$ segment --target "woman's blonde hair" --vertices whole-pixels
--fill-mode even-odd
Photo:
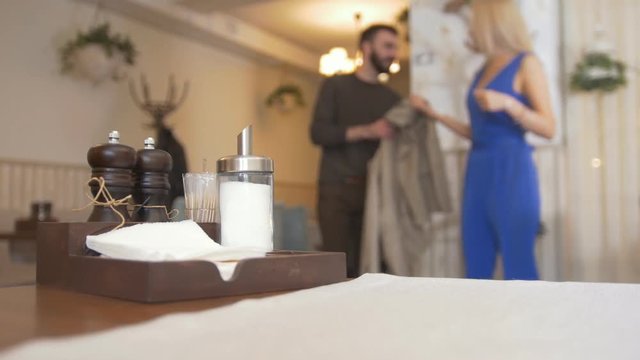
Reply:
[[[471,3],[472,14],[470,24],[471,39],[473,47],[483,54],[488,55],[494,54],[499,50],[504,50],[516,52],[528,51],[532,51],[532,46],[530,37],[524,20],[517,6],[513,0],[473,0]]]

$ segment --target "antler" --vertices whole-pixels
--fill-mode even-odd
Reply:
[[[134,81],[133,80],[129,80],[129,90],[130,94],[132,97],[134,102],[138,107],[144,111],[146,111],[145,105],[141,102],[136,90],[135,89]]]
[[[135,89],[133,80],[129,82],[129,89],[132,97],[135,103],[138,107],[152,116],[154,120],[153,126],[164,126],[163,121],[166,116],[176,110],[185,100],[189,90],[189,82],[185,81],[180,99],[176,102],[176,88],[174,76],[172,74],[169,78],[169,84],[165,101],[159,101],[155,102],[151,100],[149,86],[145,76],[142,74],[140,78],[140,84],[142,89],[143,99],[142,102]]]
[[[169,85],[165,102],[170,106],[176,108],[180,106],[185,99],[188,93],[189,87],[189,82],[185,81],[182,89],[182,93],[178,101],[176,103],[176,85],[174,76],[170,74],[169,81]]]
[[[166,98],[166,102],[169,103],[174,103],[175,99],[175,92],[176,88],[174,76],[170,74],[169,80],[169,84]]]
[[[143,95],[145,103],[146,104],[151,104],[149,87],[148,83],[144,74],[142,74],[140,79],[141,85],[143,91]]]
[[[180,98],[176,104],[175,103],[175,107],[177,107],[181,106],[189,92],[190,85],[188,81],[185,81],[183,88],[182,94]]]

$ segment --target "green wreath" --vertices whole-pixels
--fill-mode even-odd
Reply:
[[[275,89],[271,93],[266,100],[266,106],[270,107],[277,104],[282,104],[284,95],[291,95],[294,100],[296,105],[302,107],[305,105],[304,98],[300,86],[289,84],[279,86]]]
[[[593,52],[586,54],[582,60],[577,65],[571,77],[571,88],[576,91],[582,91],[589,92],[596,91],[611,92],[626,85],[627,81],[625,72],[626,66],[623,62],[612,59],[611,56],[605,53]]]
[[[110,34],[110,23],[104,23],[92,27],[86,32],[78,32],[75,39],[69,41],[61,48],[60,53],[62,72],[67,72],[71,70],[73,66],[72,56],[75,51],[91,44],[96,44],[102,46],[110,58],[116,51],[122,54],[125,62],[130,65],[134,65],[137,52],[129,37],[118,34]]]

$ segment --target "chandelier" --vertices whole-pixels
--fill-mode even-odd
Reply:
[[[320,64],[319,71],[322,75],[331,76],[338,74],[346,74],[354,72],[357,67],[362,64],[362,59],[358,52],[354,58],[350,58],[346,49],[342,47],[334,47],[327,53],[322,55],[320,59]]]

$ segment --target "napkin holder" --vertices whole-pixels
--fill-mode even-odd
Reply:
[[[74,291],[148,303],[243,295],[256,293],[285,291],[308,288],[339,282],[346,280],[346,263],[344,253],[320,252],[275,251],[262,258],[245,259],[239,262],[230,281],[223,281],[215,264],[203,260],[181,261],[161,261],[157,262],[124,260],[101,257],[85,247],[86,235],[102,233],[115,227],[117,223],[88,223],[43,223],[38,225],[37,284],[58,287]],[[211,238],[218,238],[219,228],[215,223],[201,223],[201,227]]]

